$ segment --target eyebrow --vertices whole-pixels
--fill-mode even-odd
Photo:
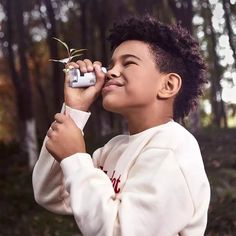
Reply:
[[[123,59],[125,59],[129,57],[132,57],[141,61],[141,58],[138,57],[132,54],[125,54],[120,57]]]
[[[123,56],[122,54],[120,58],[123,60],[126,59],[130,57],[134,58],[140,61],[142,60],[142,59],[135,55],[131,54],[123,54]],[[111,59],[110,62],[110,64],[114,63],[114,59]]]

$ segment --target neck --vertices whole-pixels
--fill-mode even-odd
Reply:
[[[134,134],[138,133],[150,128],[167,123],[173,119],[173,111],[165,107],[158,107],[158,109],[156,108],[144,108],[142,109],[138,108],[135,112],[135,109],[127,115],[125,115],[126,120],[127,118],[129,131],[131,135]]]

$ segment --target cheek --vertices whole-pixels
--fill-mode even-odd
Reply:
[[[132,100],[140,101],[150,99],[156,97],[156,93],[157,89],[156,88],[156,84],[151,83],[148,79],[147,80],[137,81],[135,81],[126,88],[126,94],[131,97],[134,99]]]
[[[131,71],[125,75],[127,75],[127,84],[128,84],[127,88],[139,90],[151,91],[152,90],[156,87],[157,83],[157,78],[153,74],[143,70],[134,70],[136,71]]]

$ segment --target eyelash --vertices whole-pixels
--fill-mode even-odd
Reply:
[[[125,67],[132,64],[137,64],[135,62],[131,61],[127,61],[123,63],[124,68]],[[115,66],[113,65],[108,65],[107,69],[109,70],[113,68]]]
[[[123,64],[125,67],[131,64],[136,64],[136,63],[132,61],[128,61]]]

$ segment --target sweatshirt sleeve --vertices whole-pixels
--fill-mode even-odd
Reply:
[[[136,162],[131,169],[127,180],[123,188],[119,194],[115,194],[110,179],[100,169],[94,168],[90,158],[85,159],[75,155],[63,160],[61,164],[65,178],[66,189],[70,193],[72,210],[77,223],[84,236],[120,236],[138,236],[149,235],[176,236],[188,223],[194,213],[194,206],[188,186],[172,150],[166,149],[154,149],[150,148],[141,154]]]
[[[58,162],[50,155],[45,146],[45,142],[47,141],[47,137],[45,137],[38,160],[34,168],[32,178],[33,187],[34,195],[36,202],[44,207],[49,210],[56,213],[63,214],[72,214],[69,200],[69,195],[65,188],[64,183],[64,177],[60,166]],[[62,111],[60,112],[64,113],[66,111],[72,118],[82,131],[91,113],[76,110],[69,107],[63,104]]]

